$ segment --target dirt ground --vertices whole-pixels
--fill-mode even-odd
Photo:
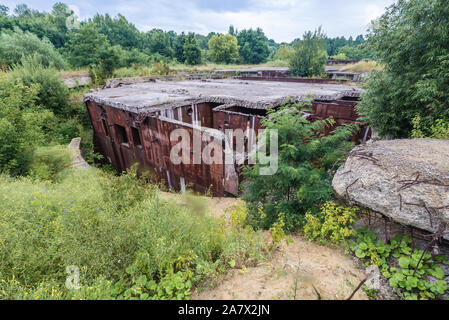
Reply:
[[[216,287],[204,290],[193,294],[192,300],[289,300],[293,299],[302,300],[318,300],[317,290],[322,300],[339,300],[348,298],[354,290],[365,277],[364,272],[358,268],[352,258],[340,250],[317,245],[308,241],[300,235],[292,235],[293,242],[287,246],[283,244],[272,256],[269,260],[255,267],[249,267],[244,270],[234,269],[228,272],[221,283]],[[241,200],[230,198],[202,198],[206,201],[208,213],[218,217],[224,215],[226,210]],[[185,201],[183,197],[177,194],[163,193],[161,195],[166,201],[176,201],[182,205]],[[363,291],[359,290],[353,300],[367,300],[368,298]]]

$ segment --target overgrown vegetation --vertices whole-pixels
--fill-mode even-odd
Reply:
[[[59,183],[34,181],[29,178],[14,179],[4,175],[0,176],[0,267],[0,299],[188,299],[191,289],[217,273],[225,271],[231,264],[240,265],[253,263],[263,258],[265,245],[260,236],[242,223],[245,219],[245,208],[237,209],[231,216],[243,216],[228,225],[196,211],[163,201],[159,198],[157,188],[136,177],[135,170],[116,178],[93,169],[85,171],[65,170],[64,177]],[[71,266],[78,268],[80,273],[78,290],[69,290],[64,286],[69,275],[65,270]]]
[[[446,293],[449,288],[447,283],[444,279],[445,274],[440,265],[449,265],[449,261],[443,256],[434,256],[415,247],[409,237],[398,235],[391,239],[389,244],[379,239],[376,234],[365,227],[355,230],[353,225],[363,211],[354,207],[349,207],[332,202],[328,202],[321,209],[321,214],[317,217],[307,213],[304,234],[309,240],[318,242],[322,244],[342,247],[346,248],[347,252],[355,255],[366,266],[373,265],[379,267],[381,274],[388,282],[398,296],[408,300],[422,300],[437,299]],[[365,287],[365,291],[370,295],[375,300],[378,290],[369,289]]]
[[[292,75],[304,77],[309,77],[322,75],[325,71],[325,65],[328,58],[325,45],[325,36],[320,28],[313,32],[309,31],[304,34],[302,41],[298,41],[295,45],[295,52],[290,58],[290,71]]]
[[[27,31],[24,32],[17,27],[11,32],[2,32],[0,35],[0,62],[6,66],[11,67],[16,64],[20,63],[23,57],[32,55],[36,56],[40,64],[46,67],[53,67],[59,69],[64,69],[67,65],[62,56],[55,48],[51,42],[46,38],[40,39],[34,34]]]
[[[374,232],[368,231],[366,228],[358,229],[356,238],[350,241],[350,250],[367,265],[374,265],[378,266],[383,276],[388,280],[390,285],[400,297],[409,300],[423,300],[434,299],[445,294],[449,287],[444,279],[445,273],[438,263],[449,265],[449,262],[442,256],[433,256],[429,253],[411,246],[411,238],[398,236],[394,237],[389,244],[379,240]],[[435,280],[430,279],[429,276],[433,277]]]
[[[411,137],[414,138],[425,138],[444,139],[449,140],[449,120],[441,119],[437,119],[432,122],[427,121],[427,123],[423,123],[422,117],[418,115],[412,120],[413,126]]]
[[[41,146],[69,143],[72,138],[80,136],[84,138],[89,136],[88,124],[89,120],[85,111],[85,107],[79,97],[74,102],[74,95],[83,95],[74,91],[70,92],[62,82],[56,68],[47,68],[40,64],[39,56],[35,55],[22,58],[21,63],[13,66],[12,71],[0,74],[0,171],[15,175],[26,175],[29,171],[35,148]],[[82,143],[86,146],[91,143],[91,139],[86,139]],[[86,147],[89,152],[92,147]]]
[[[105,72],[110,75],[111,71],[108,67],[111,61],[116,62],[115,68],[128,68],[137,65],[150,68],[153,62],[174,62],[191,65],[202,63],[222,63],[257,64],[278,61],[285,62],[288,58],[277,52],[286,47],[292,48],[303,41],[299,38],[289,43],[278,43],[268,38],[260,28],[240,30],[231,25],[227,34],[212,32],[206,35],[179,33],[155,29],[145,32],[140,31],[120,13],[116,17],[98,14],[84,21],[78,21],[74,13],[66,4],[57,2],[50,12],[42,12],[29,8],[26,4],[19,5],[13,10],[3,5],[0,13],[0,30],[2,30],[2,46],[0,43],[0,62],[7,66],[18,62],[21,58],[22,53],[26,55],[32,51],[41,53],[43,66],[48,66],[49,60],[53,61],[54,67],[63,68],[68,65],[63,60],[69,61],[71,67],[96,67],[95,73]],[[325,50],[330,57],[341,51],[349,58],[369,58],[365,52],[363,34],[354,39],[350,37],[325,38]],[[222,40],[226,36],[227,41],[219,41],[213,37],[218,37]],[[237,39],[237,49],[234,42],[231,37]],[[64,60],[60,57],[62,52]],[[212,46],[209,45],[212,38]]]
[[[356,235],[353,226],[358,217],[358,210],[357,208],[342,206],[334,202],[326,202],[321,208],[320,214],[316,216],[306,212],[306,221],[303,230],[305,237],[312,241],[316,241],[322,244],[329,244],[327,243],[339,244],[349,238]]]
[[[367,93],[363,95],[362,100],[357,107],[364,120],[371,123],[382,137],[402,138],[409,137],[413,128],[413,119],[419,114],[423,123],[432,124],[438,119],[449,119],[449,95],[446,89],[449,84],[449,73],[447,72],[449,63],[449,41],[447,35],[449,28],[449,3],[444,0],[415,0],[407,1],[399,0],[393,5],[389,7],[384,15],[372,24],[368,38],[368,44],[376,60],[383,65],[383,70],[373,72],[367,84]]]
[[[268,130],[277,130],[279,143],[278,170],[274,175],[264,176],[259,174],[261,167],[260,163],[244,169],[244,174],[248,180],[247,191],[244,197],[248,204],[253,225],[268,228],[272,226],[277,220],[279,213],[285,213],[285,230],[291,231],[303,225],[306,212],[317,214],[321,205],[333,198],[333,193],[331,183],[333,173],[338,167],[344,156],[352,147],[354,143],[347,141],[357,130],[357,125],[350,125],[340,126],[333,130],[333,119],[311,122],[302,117],[302,111],[300,106],[290,101],[285,103],[279,110],[271,110],[267,119],[262,120],[263,126]],[[259,207],[263,208],[264,216],[260,215]],[[326,131],[331,131],[330,135],[325,135]]]
[[[374,70],[378,70],[381,69],[381,68],[377,62],[373,61],[361,61],[354,64],[351,64],[341,68],[341,71],[346,72],[356,72],[360,73],[371,72]]]

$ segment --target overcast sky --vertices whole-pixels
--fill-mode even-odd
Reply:
[[[63,2],[69,5],[78,13],[81,20],[91,17],[97,13],[114,15],[121,13],[141,30],[145,31],[155,28],[178,31],[190,31],[207,35],[210,31],[221,32],[227,32],[230,24],[234,25],[238,29],[254,28],[261,27],[268,37],[278,42],[289,42],[301,36],[307,30],[312,30],[321,25],[328,37],[344,36],[348,37],[366,33],[367,26],[371,20],[377,18],[384,12],[384,8],[392,4],[395,0],[95,0],[68,0]],[[4,4],[12,10],[17,4],[25,3],[34,9],[49,11],[55,1],[35,0],[0,0],[0,4]]]

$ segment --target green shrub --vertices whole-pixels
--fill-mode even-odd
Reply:
[[[386,9],[386,11],[375,23],[371,24],[368,36],[368,50],[373,53],[374,57],[384,68],[380,71],[373,72],[366,85],[367,92],[363,94],[360,102],[357,106],[358,112],[364,120],[374,127],[381,137],[400,138],[408,138],[413,128],[412,120],[416,115],[420,115],[424,123],[431,123],[442,118],[449,119],[449,92],[447,88],[449,84],[449,46],[446,37],[449,30],[449,22],[446,18],[449,14],[449,7],[446,0],[412,0],[410,1],[399,1]]]
[[[277,51],[275,55],[274,60],[286,61],[290,61],[291,59],[294,55],[295,51],[291,46],[287,45],[282,45]]]
[[[442,256],[433,257],[429,252],[424,253],[423,250],[411,247],[411,239],[407,237],[395,236],[388,245],[383,241],[378,240],[377,235],[373,232],[369,231],[365,228],[357,229],[357,235],[354,240],[349,241],[350,248],[353,253],[367,265],[373,264],[379,267],[382,275],[389,280],[390,285],[401,298],[409,300],[424,300],[435,299],[446,293],[449,288],[447,282],[444,280],[445,274],[443,270],[438,264],[444,264],[449,265],[449,262]],[[437,279],[435,280],[430,279],[429,275]]]
[[[341,206],[333,202],[326,202],[321,208],[321,212],[319,216],[315,216],[310,213],[306,213],[306,222],[303,229],[305,237],[312,241],[317,241],[323,244],[330,243],[335,244],[339,244],[349,238],[356,235],[353,225],[357,218],[357,208]]]
[[[162,61],[158,62],[153,62],[152,65],[152,71],[154,74],[161,75],[168,75],[170,72],[171,71],[169,66],[166,62]]]
[[[21,63],[14,66],[12,72],[9,73],[9,77],[14,81],[21,81],[26,86],[30,86],[34,84],[39,84],[36,104],[37,104],[53,112],[57,115],[63,115],[68,113],[69,109],[68,102],[69,92],[67,87],[61,80],[59,73],[54,68],[47,68],[42,65],[37,55],[22,58]]]
[[[133,65],[144,66],[148,66],[150,62],[150,58],[147,54],[143,53],[137,49],[127,50],[125,50],[120,47],[116,48],[119,58],[119,62],[117,66],[118,67],[126,68],[127,67],[132,67]]]
[[[14,179],[4,175],[0,179],[0,299],[20,299],[26,296],[32,299],[109,299],[188,299],[191,288],[208,279],[215,273],[229,268],[228,261],[237,260],[243,263],[256,256],[253,252],[263,248],[264,244],[260,237],[247,227],[244,232],[231,226],[225,226],[214,218],[199,215],[189,209],[159,199],[157,187],[145,184],[144,178],[137,180],[135,170],[118,178],[92,168],[83,171],[68,170],[60,182],[53,183],[26,178]],[[77,266],[80,272],[80,287],[77,291],[65,288],[67,266]]]
[[[41,40],[34,34],[27,31],[25,32],[17,28],[11,33],[0,33],[0,65],[3,63],[11,67],[16,64],[20,64],[23,56],[28,56],[35,55],[40,64],[46,67],[53,67],[57,69],[63,69],[66,67],[66,63],[62,57],[49,40],[45,38]]]
[[[437,119],[434,121],[423,123],[422,119],[418,114],[412,121],[413,125],[413,129],[411,134],[411,138],[426,138],[445,139],[449,139],[449,120]]]
[[[68,149],[66,146],[54,145],[56,146],[40,147],[36,148],[34,152],[32,161],[30,167],[30,176],[38,179],[54,181],[57,179],[57,175],[69,166],[70,162],[70,154]]]
[[[7,77],[0,77],[0,172],[8,172],[13,175],[22,175],[27,173],[34,148],[38,145],[46,142],[45,129],[52,125],[55,120],[53,113],[40,107],[37,103],[39,99],[38,95],[41,89],[39,84],[24,85],[20,79],[11,82]]]
[[[335,123],[331,119],[311,122],[303,118],[300,106],[291,102],[287,102],[278,110],[271,110],[267,119],[262,120],[263,126],[269,130],[278,130],[278,171],[272,175],[260,175],[260,163],[253,166],[244,168],[243,173],[248,180],[247,191],[243,197],[247,202],[250,210],[250,220],[253,225],[269,228],[274,224],[281,212],[285,214],[285,229],[290,231],[303,225],[305,213],[311,211],[313,215],[318,213],[321,205],[334,197],[331,184],[333,172],[343,160],[343,156],[352,148],[353,144],[347,140],[357,131],[357,126],[353,125],[337,127],[330,135],[325,136],[325,131]],[[260,205],[265,213],[262,218],[259,213]]]

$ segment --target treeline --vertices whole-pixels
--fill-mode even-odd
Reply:
[[[130,66],[134,64],[146,65],[154,61],[175,62],[193,65],[205,62],[226,63],[239,63],[256,64],[265,62],[276,53],[278,47],[274,41],[267,38],[261,29],[251,29],[238,32],[231,26],[228,34],[219,34],[211,32],[207,36],[191,33],[179,33],[157,29],[146,32],[141,32],[121,14],[114,18],[107,14],[103,15],[98,14],[86,21],[78,22],[73,19],[74,15],[73,11],[64,3],[56,3],[51,12],[42,12],[31,9],[26,4],[18,5],[12,12],[5,6],[0,6],[0,29],[3,39],[0,51],[1,62],[7,67],[19,61],[21,52],[25,55],[30,54],[32,50],[40,52],[44,59],[50,54],[55,66],[59,68],[66,67],[60,60],[61,56],[70,66],[75,68],[101,64],[107,72],[112,66],[119,67]]]
[[[0,46],[0,60],[4,68],[19,62],[22,55],[38,52],[46,65],[50,62],[59,69],[70,67],[79,68],[96,66],[100,72],[110,73],[113,68],[128,67],[136,64],[147,65],[153,62],[175,62],[193,65],[210,62],[219,63],[261,64],[271,60],[289,60],[283,52],[292,49],[299,40],[281,44],[267,38],[261,28],[237,31],[231,24],[227,35],[211,32],[206,36],[201,34],[167,31],[156,29],[146,32],[141,32],[121,14],[116,17],[98,14],[86,21],[76,22],[74,12],[65,4],[60,2],[55,4],[50,12],[42,12],[30,8],[25,4],[18,5],[13,11],[4,5],[0,5],[0,31],[2,35],[2,42]],[[350,37],[347,41],[344,37],[326,39],[327,54],[331,56],[339,54],[349,58],[364,58],[361,48],[365,38],[361,35],[354,40]]]

